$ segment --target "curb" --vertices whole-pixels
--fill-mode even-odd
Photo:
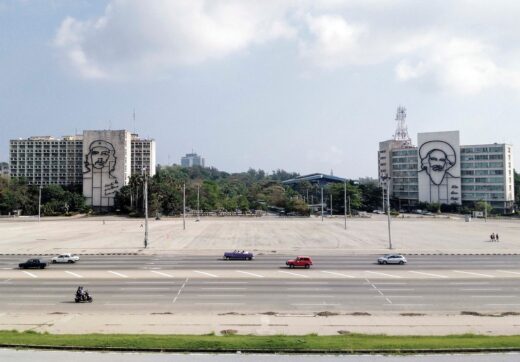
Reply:
[[[141,255],[138,253],[75,253],[76,255],[87,256],[134,256]],[[0,256],[55,256],[60,253],[35,253],[31,254],[25,253],[0,253]]]
[[[198,349],[176,348],[123,348],[125,347],[67,346],[33,345],[13,344],[6,344],[0,343],[0,348],[28,349],[70,351],[88,351],[111,352],[123,352],[160,353],[233,353],[256,354],[325,354],[394,354],[447,354],[456,353],[460,354],[473,353],[512,352],[520,352],[520,347],[465,348],[445,349],[446,348],[438,349],[240,349],[218,348],[202,348]]]

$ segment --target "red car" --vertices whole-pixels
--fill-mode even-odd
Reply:
[[[288,260],[287,259],[286,264],[289,268],[302,267],[308,269],[313,263],[311,258],[307,256],[298,256],[294,259]]]

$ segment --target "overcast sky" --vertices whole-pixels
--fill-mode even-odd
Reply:
[[[399,104],[408,109],[407,125],[415,143],[417,132],[460,130],[462,144],[505,142],[518,146],[520,137],[520,1],[315,0],[303,1],[135,0],[76,1],[58,0],[0,0],[0,161],[8,159],[8,139],[38,135],[65,136],[84,129],[134,129],[132,114],[135,107],[137,133],[156,139],[158,163],[180,163],[180,157],[193,149],[205,157],[207,164],[226,171],[244,171],[251,167],[268,171],[280,169],[302,173],[324,172],[351,178],[377,175],[377,142],[390,138],[395,130],[395,111]],[[520,149],[516,148],[516,169],[520,164]]]

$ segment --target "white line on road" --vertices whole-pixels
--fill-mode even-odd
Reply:
[[[508,273],[516,275],[520,275],[520,272],[509,271],[505,270],[496,270],[497,272]]]
[[[494,276],[486,274],[471,272],[455,270],[452,271],[454,272],[464,274],[478,276],[482,277],[493,278]]]
[[[122,278],[128,278],[128,276],[124,274],[113,271],[107,271],[112,274],[113,274]]]
[[[68,274],[69,274],[77,278],[83,278],[83,276],[73,272],[67,271],[64,272]]]
[[[314,303],[294,303],[290,305],[297,306],[339,306],[342,304],[328,303],[318,303],[320,304]]]
[[[379,290],[384,292],[385,291],[390,291],[394,292],[401,291],[413,291],[416,289],[412,288],[390,288],[382,289],[384,288],[379,288]]]
[[[203,303],[194,303],[197,305],[242,305],[245,303],[241,303],[225,302],[205,302]]]
[[[195,273],[197,273],[208,276],[215,278],[218,278],[218,276],[214,274],[209,273],[201,271],[194,270]]]
[[[57,305],[54,303],[7,303],[7,305],[25,306],[44,306]]]
[[[162,272],[152,270],[149,272],[153,273],[163,276],[171,278],[175,277],[174,276],[170,274]]]
[[[37,278],[39,277],[34,274],[27,271],[24,271],[22,272],[28,275],[33,278]]]
[[[180,295],[185,286],[189,279],[187,277],[184,282],[180,288],[177,294],[174,299],[173,298],[172,304],[175,304],[176,301]]]
[[[341,273],[328,271],[322,271],[320,272],[325,273],[333,275],[342,276],[340,277],[354,278],[354,276],[349,275]]]
[[[370,273],[374,274],[379,275],[390,277],[397,278],[401,278],[403,277],[395,275],[383,273],[381,272],[369,271],[365,271],[366,273]]]
[[[209,281],[202,281],[204,282],[200,282],[200,284],[247,284],[250,282],[244,281],[217,281],[213,282]],[[194,284],[196,284],[195,281]]]
[[[278,271],[281,273],[287,274],[300,277],[307,278],[309,277],[306,275],[304,275],[296,273],[285,271]]]
[[[451,282],[450,285],[486,285],[491,284],[488,282]]]
[[[449,278],[446,276],[437,274],[429,273],[414,271],[410,271],[410,273],[413,273],[421,275],[429,276],[439,278]]]
[[[236,272],[241,273],[247,275],[253,276],[259,278],[264,278],[264,276],[262,275],[257,274],[249,272],[244,271],[236,270]]]

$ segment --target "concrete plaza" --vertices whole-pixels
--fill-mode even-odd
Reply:
[[[35,218],[0,219],[0,253],[33,254],[67,252],[84,253],[136,253],[175,254],[180,253],[211,254],[234,249],[249,250],[259,253],[333,254],[337,252],[356,254],[383,253],[389,250],[387,217],[383,215],[373,215],[369,218],[348,218],[346,231],[342,217],[325,218],[322,222],[318,217],[304,218],[255,217],[202,217],[199,223],[193,218],[187,218],[184,230],[182,218],[165,218],[149,221],[149,247],[143,251],[144,220],[112,216],[106,217],[44,218],[39,223]],[[473,219],[470,223],[459,217],[412,217],[392,218],[391,226],[394,251],[408,253],[520,253],[520,221],[504,219]],[[500,235],[500,242],[490,242],[489,235],[494,232]]]

